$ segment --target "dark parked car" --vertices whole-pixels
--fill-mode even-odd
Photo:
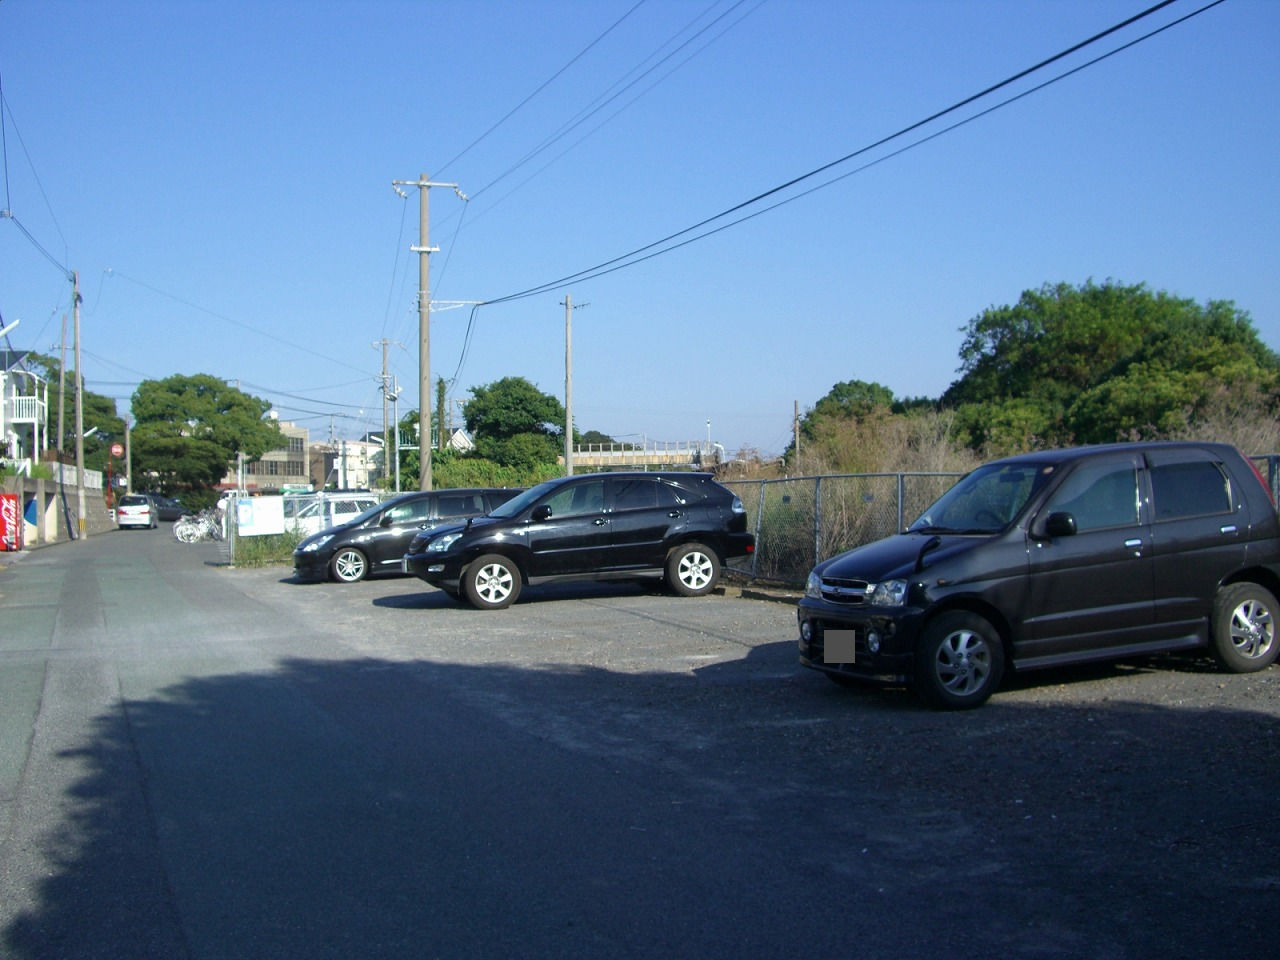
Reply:
[[[193,511],[183,506],[179,499],[170,497],[155,493],[149,494],[157,508],[159,519],[163,521],[175,521],[185,515],[193,513]]]
[[[422,530],[456,523],[458,519],[484,514],[519,493],[518,489],[453,489],[405,493],[371,507],[350,520],[304,538],[293,554],[296,576],[302,579],[324,579],[329,576],[338,581],[352,583],[376,573],[401,573],[403,557],[411,541]]]
[[[801,662],[842,683],[865,678],[911,683],[933,707],[962,708],[980,705],[996,690],[1007,667],[1020,670],[1207,647],[1225,670],[1259,671],[1277,660],[1277,594],[1280,590],[1280,526],[1270,492],[1250,462],[1231,446],[1206,443],[1139,443],[1047,451],[1012,457],[982,466],[958,482],[902,534],[836,556],[814,567],[798,609]]]
[[[675,592],[692,597],[710,592],[717,583],[724,560],[753,552],[755,538],[747,531],[745,511],[739,498],[706,474],[654,472],[591,474],[554,479],[532,488],[481,518],[416,536],[405,558],[405,570],[481,609],[499,609],[514,602],[524,586],[560,580],[594,580],[663,577]]]

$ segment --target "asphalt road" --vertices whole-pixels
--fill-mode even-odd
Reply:
[[[1280,669],[1251,677],[1221,676],[1200,658],[1170,658],[1029,677],[970,714],[933,714],[902,690],[845,691],[796,666],[791,605],[724,595],[686,600],[634,585],[530,589],[511,610],[478,613],[411,579],[349,585],[292,583],[291,571],[222,568],[216,545],[175,543],[167,528],[117,532],[0,561],[0,949],[4,960],[68,958],[769,957],[1124,958],[1280,956],[1280,860],[1273,812],[1280,794]]]

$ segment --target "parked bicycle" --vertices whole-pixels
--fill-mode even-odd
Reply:
[[[204,540],[222,540],[224,535],[222,515],[220,511],[211,508],[194,515],[185,516],[174,522],[173,533],[178,540],[185,543],[192,543]]]

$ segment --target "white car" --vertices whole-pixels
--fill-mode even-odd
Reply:
[[[148,494],[123,494],[117,503],[116,512],[116,520],[118,528],[137,527],[154,529],[159,525],[159,509]]]

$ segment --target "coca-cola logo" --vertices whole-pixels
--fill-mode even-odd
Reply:
[[[17,550],[19,531],[18,525],[19,519],[17,497],[12,494],[0,496],[0,545],[7,550]]]

